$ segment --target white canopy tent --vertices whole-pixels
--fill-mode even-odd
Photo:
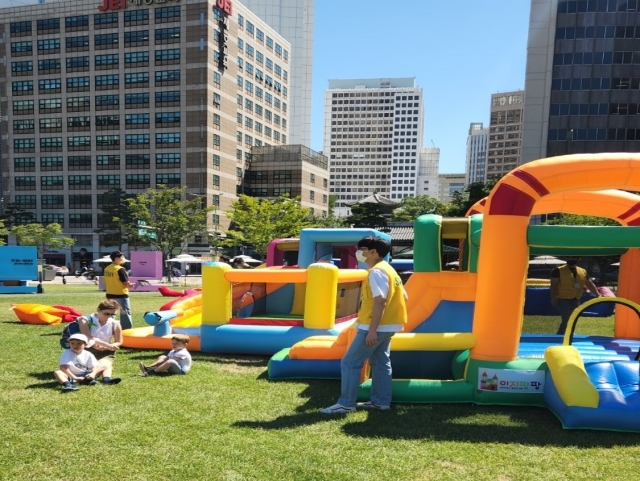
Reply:
[[[109,264],[113,262],[109,256],[105,256],[99,259],[96,259],[91,262],[95,263],[107,263]],[[125,262],[129,262],[129,260],[125,258],[124,260]]]
[[[208,261],[201,258],[198,258],[189,254],[179,254],[181,255],[177,255],[175,258],[167,259],[166,263],[167,262],[175,262],[183,264],[196,263],[200,264],[203,263],[208,262]]]
[[[533,259],[529,261],[529,265],[561,265],[566,264],[566,262],[557,258],[553,256],[538,256]]]

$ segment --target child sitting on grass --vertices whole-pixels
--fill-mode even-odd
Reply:
[[[192,361],[191,356],[186,347],[190,339],[188,335],[180,334],[176,334],[171,337],[172,350],[166,356],[162,355],[152,364],[148,366],[141,362],[139,366],[142,372],[140,376],[144,377],[164,372],[171,374],[186,374],[190,370]]]
[[[59,369],[54,372],[54,377],[62,386],[62,391],[77,391],[78,387],[74,385],[77,382],[88,385],[96,385],[96,377],[100,375],[104,369],[104,366],[100,365],[94,355],[84,349],[88,342],[88,340],[84,334],[76,333],[69,337],[70,348],[63,351],[59,361]]]

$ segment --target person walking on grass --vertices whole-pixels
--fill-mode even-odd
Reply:
[[[69,336],[69,342],[70,348],[63,351],[59,361],[59,369],[54,371],[54,376],[58,382],[62,385],[62,390],[66,392],[79,390],[75,383],[90,385],[95,385],[97,377],[104,371],[104,367],[100,365],[94,355],[84,349],[89,341],[84,334],[77,333]]]
[[[392,336],[397,332],[402,330],[407,321],[406,296],[401,280],[396,271],[383,259],[390,251],[390,244],[384,239],[369,235],[358,242],[356,256],[359,262],[365,262],[370,271],[362,286],[361,303],[356,326],[357,333],[341,362],[341,395],[336,404],[320,410],[324,414],[341,414],[355,411],[356,407],[377,410],[389,410],[392,397],[392,369],[390,357],[390,344]],[[368,359],[372,368],[370,401],[356,403],[362,367]]]
[[[171,337],[172,350],[166,355],[159,356],[157,360],[152,364],[147,366],[141,361],[139,365],[141,372],[140,376],[145,377],[165,372],[169,374],[187,374],[191,368],[192,360],[191,356],[186,347],[190,339],[188,335],[182,334],[176,334]]]
[[[87,350],[95,356],[99,364],[105,368],[102,373],[103,379],[103,384],[118,384],[122,378],[112,377],[113,367],[115,359],[115,352],[119,349],[123,342],[122,330],[120,324],[114,317],[118,307],[118,303],[114,300],[107,299],[100,302],[95,313],[88,316],[82,316],[77,319],[81,333],[87,336],[88,342]]]
[[[131,309],[129,294],[129,288],[135,286],[130,281],[126,270],[122,265],[126,262],[124,255],[121,251],[115,251],[110,254],[112,262],[104,271],[104,280],[106,288],[106,298],[111,299],[117,302],[120,308],[120,323],[123,330],[132,328]]]

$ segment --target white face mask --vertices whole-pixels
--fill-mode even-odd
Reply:
[[[366,262],[367,259],[363,254],[362,250],[357,250],[355,254],[356,259],[360,262]]]

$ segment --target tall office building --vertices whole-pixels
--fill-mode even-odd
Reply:
[[[243,4],[288,41],[291,45],[291,59],[289,99],[289,112],[290,119],[289,136],[291,144],[311,145],[312,72],[313,59],[314,9],[315,0],[243,0]]]
[[[423,141],[423,126],[424,116],[422,88],[415,86],[415,78],[384,78],[370,79],[329,80],[329,88],[325,93],[324,153],[329,159],[331,181],[330,186],[331,193],[337,196],[337,214],[347,208],[347,204],[377,193],[398,203],[404,197],[416,195],[416,185],[418,169],[419,151]]]
[[[418,175],[416,185],[416,195],[427,195],[433,198],[437,198],[439,191],[439,170],[440,148],[436,147],[429,147],[425,148],[420,148],[419,155],[419,160]]]
[[[466,176],[464,173],[451,173],[447,174],[440,174],[438,181],[438,194],[437,199],[444,204],[450,203],[453,199],[454,193],[464,191],[466,186],[465,182]]]
[[[90,252],[107,251],[106,241],[93,232],[105,224],[100,210],[104,192],[117,187],[134,194],[161,185],[187,188],[188,195],[205,195],[206,204],[217,208],[208,225],[226,228],[229,223],[224,214],[240,189],[252,146],[288,144],[290,43],[240,3],[233,0],[90,0],[55,2],[0,10],[0,28],[6,41],[0,44],[0,55],[7,59],[0,67],[0,88],[2,92],[2,130],[8,140],[2,150],[4,199],[35,214],[38,222],[62,224],[65,233],[77,239],[75,250],[84,247]]]
[[[521,144],[522,126],[525,107],[525,93],[520,90],[516,91],[492,94],[490,115],[489,138],[487,156],[486,179],[496,179],[502,177],[519,165],[521,150]]]
[[[487,156],[487,152],[489,132],[489,128],[484,128],[482,123],[471,123],[469,129],[467,140],[466,153],[466,166],[465,170],[466,176],[466,184],[478,182],[485,182],[486,178]]]
[[[527,109],[525,113],[523,148],[523,162],[553,156],[576,153],[619,152],[637,152],[640,148],[640,8],[639,2],[623,0],[581,1],[535,0],[531,6],[525,86],[527,94]]]

